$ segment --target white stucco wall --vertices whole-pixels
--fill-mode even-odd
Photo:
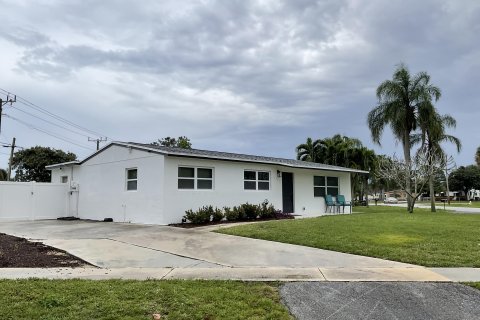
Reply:
[[[163,213],[164,196],[163,189],[163,167],[164,163],[162,155],[112,145],[108,148],[79,166],[74,166],[72,181],[79,183],[78,202],[78,217],[85,219],[103,220],[105,218],[112,218],[116,222],[128,222],[152,224],[166,224]],[[137,168],[138,180],[138,186],[136,191],[126,191],[126,168]],[[64,173],[59,173],[60,169],[53,169],[52,174],[52,181],[56,181]],[[69,172],[69,168],[63,168],[62,172]],[[77,196],[74,192],[71,196]]]
[[[282,210],[282,178],[277,176],[277,170],[293,173],[294,195],[294,213],[307,217],[311,217],[325,214],[325,202],[323,197],[314,197],[313,184],[313,176],[330,176],[339,178],[340,193],[349,201],[351,197],[350,190],[350,174],[343,172],[326,171],[290,168],[281,166],[225,161],[171,157],[166,156],[165,161],[165,196],[166,200],[164,212],[168,221],[179,222],[185,211],[189,209],[196,209],[205,205],[212,205],[220,208],[224,206],[232,207],[246,202],[258,204],[266,199],[278,209]],[[213,190],[178,190],[178,166],[188,166],[214,168],[214,185]],[[244,190],[244,170],[270,171],[270,191],[262,191]]]
[[[166,219],[172,222],[179,222],[187,209],[196,209],[205,205],[211,205],[219,207],[227,206],[231,207],[237,205],[248,202],[254,204],[259,204],[267,199],[277,208],[282,208],[282,179],[277,177],[277,167],[259,164],[233,162],[225,161],[172,157],[167,156],[165,159],[165,198],[169,200],[165,202],[165,211]],[[191,166],[198,167],[213,168],[214,183],[213,190],[178,190],[178,166]],[[266,191],[252,190],[244,190],[244,170],[270,171],[270,190]]]

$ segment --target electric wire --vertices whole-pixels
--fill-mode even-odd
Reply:
[[[105,137],[107,136],[95,131],[87,128],[77,124],[67,119],[53,113],[31,102],[24,98],[6,90],[0,87],[0,89],[3,93],[9,95],[15,95],[18,102],[39,112],[49,116],[57,120],[58,121],[73,127],[86,133],[92,134],[96,136],[101,136]]]
[[[44,129],[38,128],[33,125],[29,123],[12,116],[7,114],[3,115],[13,120],[18,122],[31,129],[36,130],[43,133],[53,137],[64,141],[75,145],[85,149],[91,150],[95,150],[93,149],[85,146],[64,137],[62,137],[54,133],[48,131]]]

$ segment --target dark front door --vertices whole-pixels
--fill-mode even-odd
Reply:
[[[292,213],[294,212],[294,208],[293,183],[293,173],[286,172],[282,172],[282,188],[283,208],[283,212],[286,213]]]

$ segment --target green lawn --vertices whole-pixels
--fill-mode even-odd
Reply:
[[[406,208],[378,206],[355,207],[353,214],[326,216],[316,218],[274,221],[244,225],[219,230],[216,232],[301,245],[381,258],[433,267],[480,267],[480,215],[454,214],[443,211],[431,214],[427,209],[416,209],[413,214],[406,213]]]
[[[465,283],[465,284],[480,290],[480,282],[469,282]]]
[[[0,280],[0,320],[13,319],[76,319],[152,319],[152,313],[160,313],[163,319],[291,319],[287,309],[281,304],[277,286],[263,283],[249,283],[229,281],[127,281],[116,280],[100,281],[77,280]]]

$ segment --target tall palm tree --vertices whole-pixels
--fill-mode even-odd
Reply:
[[[296,147],[297,159],[298,160],[313,162],[319,162],[318,151],[320,143],[320,140],[317,140],[313,141],[312,138],[308,137],[306,141],[306,143],[301,144]]]
[[[438,101],[441,95],[440,89],[430,83],[430,77],[425,71],[412,76],[405,65],[400,64],[394,72],[392,80],[386,80],[379,85],[376,92],[378,100],[378,104],[368,115],[367,121],[374,142],[380,145],[380,139],[385,128],[388,124],[392,130],[394,135],[401,143],[403,148],[404,158],[407,163],[411,163],[411,144],[410,135],[417,129],[418,125],[417,115],[421,109],[430,108],[432,101]],[[411,183],[410,175],[407,173],[406,182],[407,194],[411,194]],[[408,197],[408,211],[413,212],[411,196]]]
[[[430,110],[425,108],[418,114],[419,126],[422,133],[413,134],[411,138],[413,144],[420,142],[422,143],[422,148],[426,148],[427,152],[437,158],[442,159],[446,158],[446,154],[442,148],[441,144],[445,142],[449,142],[455,145],[458,153],[459,151],[460,153],[462,145],[460,140],[456,137],[446,134],[446,128],[456,128],[456,121],[451,115],[440,115],[431,104]],[[431,206],[431,211],[436,212],[435,204],[434,181],[434,175],[429,176],[429,187]]]
[[[319,161],[326,164],[350,167],[349,163],[351,158],[351,154],[355,149],[363,147],[362,142],[358,139],[348,137],[337,134],[330,138],[320,139],[318,146]]]

